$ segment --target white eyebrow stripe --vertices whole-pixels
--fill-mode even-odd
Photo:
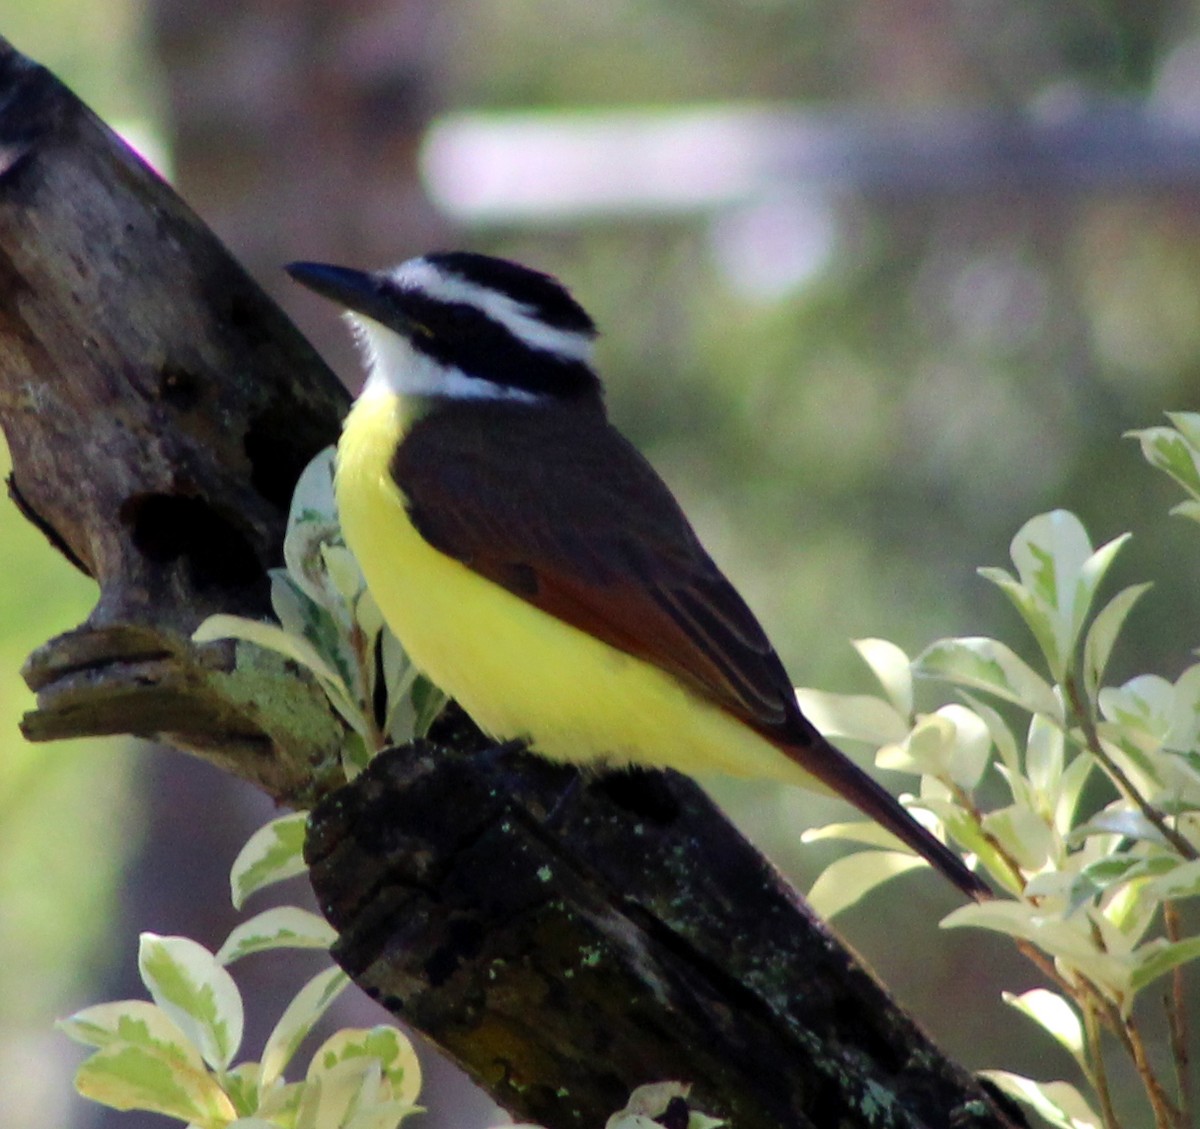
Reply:
[[[389,278],[401,288],[416,290],[438,301],[468,304],[480,310],[531,348],[560,357],[564,360],[591,363],[593,344],[591,337],[581,332],[549,326],[531,314],[529,307],[504,294],[445,272],[424,258],[416,258],[402,264],[389,272]]]

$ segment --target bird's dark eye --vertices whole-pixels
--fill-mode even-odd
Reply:
[[[446,306],[442,312],[442,330],[457,337],[477,336],[484,320],[479,312],[469,305],[461,304],[451,304]]]

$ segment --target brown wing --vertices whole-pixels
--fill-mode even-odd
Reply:
[[[418,420],[399,447],[391,467],[416,528],[433,546],[542,610],[677,676],[694,690],[752,726],[806,770],[905,841],[972,898],[986,897],[991,891],[955,855],[916,822],[890,794],[821,736],[799,711],[788,676],[755,617],[703,549],[670,491],[641,455],[608,424],[599,408],[532,410],[527,406],[486,401],[448,407]]]
[[[775,739],[795,738],[798,714],[788,676],[756,619],[704,550],[669,490],[643,457],[594,409],[543,411],[492,401],[454,405],[417,422],[397,451],[391,468],[417,530],[435,547],[541,609],[621,649],[673,673],[698,692]]]

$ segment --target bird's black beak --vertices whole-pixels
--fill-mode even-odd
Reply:
[[[386,325],[395,323],[401,314],[384,280],[378,275],[349,268],[313,262],[293,262],[284,268],[293,279],[320,295],[351,311]]]

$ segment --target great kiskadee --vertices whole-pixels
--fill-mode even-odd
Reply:
[[[595,327],[587,313],[553,277],[507,261],[469,252],[433,253],[374,274],[315,262],[289,265],[292,278],[345,307],[368,360],[369,377],[348,418],[337,450],[335,490],[343,531],[384,617],[418,668],[462,706],[484,732],[499,740],[522,740],[546,758],[597,768],[631,765],[775,780],[838,793],[903,840],[970,897],[986,896],[987,886],[879,785],[822,737],[802,714],[786,671],[755,617],[705,551],[669,489],[640,453],[609,423],[591,358]]]

